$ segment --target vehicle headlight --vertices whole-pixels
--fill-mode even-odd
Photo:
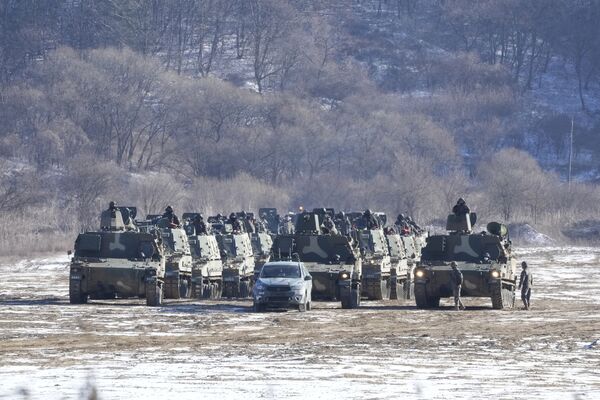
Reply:
[[[415,271],[415,276],[419,278],[421,278],[425,276],[425,272],[422,270],[419,270]]]
[[[342,272],[339,274],[339,278],[343,280],[349,279],[350,277],[349,273],[347,272]]]
[[[491,276],[494,278],[499,278],[500,276],[500,272],[496,270],[492,270],[491,272]]]

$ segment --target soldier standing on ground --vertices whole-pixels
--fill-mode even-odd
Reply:
[[[462,302],[460,297],[463,280],[463,276],[462,272],[458,268],[456,262],[452,261],[450,265],[452,269],[451,274],[451,281],[453,292],[454,302],[455,306],[455,310],[464,310],[465,308]]]
[[[522,270],[520,278],[519,287],[521,291],[521,298],[523,302],[525,311],[530,309],[531,287],[533,283],[533,278],[531,272],[529,271],[527,263],[524,260],[521,265],[522,266]]]

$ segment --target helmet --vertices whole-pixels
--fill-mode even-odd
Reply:
[[[248,214],[244,211],[241,211],[240,215],[243,217],[244,217]]]
[[[404,219],[405,218],[404,214],[400,213],[397,218],[398,219]]]
[[[457,268],[457,263],[453,261],[450,263],[451,268]]]
[[[108,207],[112,209],[116,207],[116,203],[114,201],[110,201],[109,205],[110,206]]]
[[[464,204],[465,202],[465,201],[462,197],[458,199],[457,203],[460,204]]]
[[[528,266],[526,262],[524,260],[521,264],[522,268],[527,268]]]
[[[366,215],[371,215],[371,213],[372,213],[370,209],[368,209],[363,213]]]
[[[173,210],[172,206],[168,205],[165,210],[166,212],[171,213],[173,212]]]
[[[230,220],[231,218],[232,220],[237,218],[236,214],[232,212],[229,216]]]
[[[197,219],[199,220],[203,220],[204,216],[203,218],[203,213],[202,215],[201,213],[197,215]]]

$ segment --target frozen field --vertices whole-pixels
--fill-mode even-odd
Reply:
[[[143,301],[97,301],[81,306],[68,305],[68,261],[67,256],[0,264],[0,397],[41,399],[82,398],[93,381],[101,399],[326,399],[444,399],[448,398],[533,399],[600,399],[600,346],[585,348],[600,336],[600,248],[533,248],[520,251],[519,258],[530,262],[535,280],[532,311],[494,311],[487,300],[466,299],[467,312],[444,310],[424,311],[415,309],[412,302],[364,302],[360,310],[340,310],[337,303],[315,303],[313,312],[250,313],[250,301],[169,301],[160,309],[146,308]]]

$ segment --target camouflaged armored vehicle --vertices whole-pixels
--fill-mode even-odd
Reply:
[[[244,232],[234,232],[231,224],[217,222],[213,225],[213,229],[220,229],[220,233],[216,235],[223,265],[223,285],[222,296],[229,298],[245,298],[251,295],[253,286],[255,261],[250,236]]]
[[[161,216],[157,219],[152,220],[149,224],[139,224],[146,229],[152,229],[158,231],[162,240],[162,244],[164,249],[165,259],[164,297],[176,299],[183,298],[189,298],[191,294],[192,265],[193,265],[190,247],[186,232],[183,228],[171,226],[168,219]]]
[[[367,229],[357,230],[356,234],[362,260],[362,296],[370,300],[376,300],[389,299],[391,294],[392,287],[391,276],[391,260],[387,242],[384,231],[381,227],[377,229]]]
[[[413,264],[413,259],[409,259],[406,249],[404,240],[399,233],[388,233],[386,236],[390,257],[391,266],[390,271],[390,299],[408,299],[412,298],[412,275],[414,267]]]
[[[70,267],[69,292],[70,303],[75,304],[87,303],[88,298],[97,299],[129,298],[133,297],[146,298],[147,306],[161,306],[163,298],[163,287],[165,271],[165,259],[159,237],[153,233],[138,231],[132,228],[132,221],[135,216],[135,211],[128,217],[129,221],[123,219],[123,213],[131,212],[134,208],[128,207],[127,211],[120,208],[104,211],[101,216],[101,230],[79,234],[75,242],[74,253]]]
[[[192,259],[191,296],[195,298],[204,298],[217,299],[221,297],[223,288],[223,264],[221,258],[218,242],[216,237],[211,231],[204,234],[197,234],[194,224],[188,222],[185,227],[191,252]],[[200,214],[196,213],[184,213],[182,217],[185,220],[192,221]]]
[[[493,222],[487,225],[487,231],[473,234],[472,227],[476,221],[476,215],[472,213],[464,215],[449,215],[447,222],[448,235],[433,235],[425,239],[427,243],[422,252],[421,259],[414,273],[414,289],[417,308],[430,308],[439,306],[440,298],[453,296],[450,278],[450,262],[455,261],[464,278],[461,295],[465,297],[490,297],[494,309],[512,308],[515,302],[516,272],[516,263],[511,254],[511,244],[506,226]]]
[[[359,250],[353,246],[352,239],[342,235],[323,234],[321,228],[325,214],[335,215],[332,209],[316,209],[311,212],[304,212],[297,216],[294,235],[279,235],[275,238],[273,246],[273,257],[277,260],[293,260],[297,258],[303,262],[313,279],[312,292],[312,298],[319,300],[337,300],[341,301],[342,308],[357,308],[360,304],[361,297],[362,265]]]

